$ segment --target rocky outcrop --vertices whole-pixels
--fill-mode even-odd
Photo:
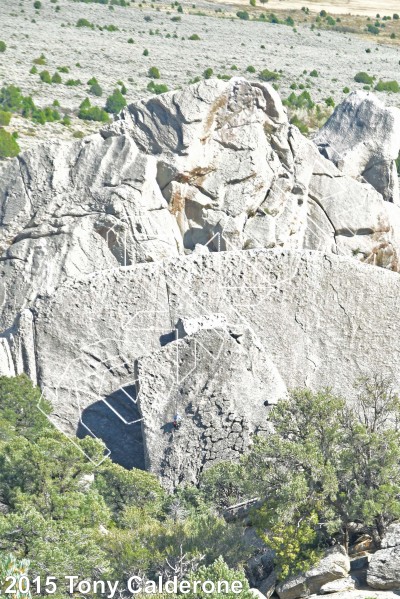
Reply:
[[[400,370],[399,340],[396,327],[389,325],[397,321],[400,280],[396,273],[362,264],[352,259],[306,251],[253,250],[194,255],[152,264],[135,266],[96,273],[62,286],[51,297],[39,300],[35,307],[36,372],[42,389],[53,404],[57,424],[72,434],[86,426],[101,437],[105,427],[95,428],[101,417],[113,435],[118,450],[126,460],[133,449],[122,439],[129,434],[129,424],[144,416],[143,428],[146,459],[154,471],[171,479],[170,454],[189,469],[191,481],[200,464],[227,452],[221,452],[227,430],[224,422],[236,424],[230,447],[232,457],[237,455],[236,442],[246,444],[250,431],[258,428],[257,418],[266,413],[265,401],[272,403],[282,395],[284,388],[306,386],[316,389],[326,386],[343,395],[352,397],[354,380],[375,370],[385,372],[397,382]],[[213,315],[225,315],[218,328],[199,330],[179,339],[178,322],[216,322]],[[181,430],[174,437],[162,427],[169,428],[175,412],[177,400],[184,419]],[[222,365],[232,374],[220,385]],[[109,407],[126,412],[122,421]],[[251,428],[243,427],[244,414]],[[212,437],[203,434],[211,428]]]
[[[279,584],[276,589],[280,599],[296,599],[321,592],[321,588],[333,581],[347,580],[350,569],[350,562],[345,550],[341,547],[335,547],[328,551],[325,557],[313,568],[301,575],[293,576]]]
[[[268,407],[276,403],[285,396],[286,388],[277,369],[260,341],[249,334],[239,336],[215,329],[199,333],[168,345],[161,350],[139,360],[137,370],[140,391],[139,396],[139,406],[143,419],[143,433],[146,440],[146,467],[163,479],[164,485],[174,489],[180,482],[196,483],[202,470],[218,461],[238,458],[248,448],[253,433],[266,431]],[[174,431],[172,422],[176,411],[184,417],[179,431]]]
[[[396,589],[400,589],[400,546],[395,547],[378,551],[372,556],[367,573],[367,584],[374,589],[387,590]]]
[[[400,109],[392,107],[388,108],[373,94],[369,92],[358,91],[349,95],[344,102],[337,107],[332,115],[314,138],[315,142],[318,146],[321,153],[335,164],[340,171],[354,178],[362,178],[373,186],[383,197],[387,201],[399,204],[399,184],[395,161],[399,157],[400,147]]]
[[[185,89],[139,102],[124,109],[117,121],[99,133],[74,143],[54,142],[43,144],[2,166],[0,192],[0,306],[0,329],[12,328],[17,313],[33,304],[38,296],[49,295],[64,282],[96,271],[158,260],[191,252],[259,248],[311,249],[345,255],[398,271],[400,209],[384,201],[388,194],[380,188],[384,197],[370,185],[356,180],[357,172],[343,172],[319,154],[315,145],[290,124],[277,92],[267,84],[250,83],[237,77],[229,82],[207,80]],[[366,121],[361,133],[369,158],[374,155],[383,160],[378,152],[382,139],[369,129]],[[383,148],[392,147],[396,135],[395,109],[381,109],[388,136]],[[368,96],[372,109],[378,102]]]
[[[4,374],[28,373],[54,405],[54,422],[66,432],[101,436],[115,459],[127,466],[147,467],[163,478],[168,489],[184,480],[195,482],[203,468],[220,459],[234,459],[248,446],[252,434],[265,429],[267,409],[284,395],[286,387],[329,387],[351,398],[353,381],[362,374],[381,371],[399,381],[398,301],[399,293],[398,265],[400,209],[354,172],[346,173],[320,154],[317,147],[290,124],[277,92],[270,86],[233,78],[230,82],[211,80],[128,106],[112,125],[80,142],[45,144],[2,166],[0,193],[0,331],[0,369]],[[171,420],[178,407],[185,416],[179,434],[170,434]],[[387,117],[387,127],[396,125]]]

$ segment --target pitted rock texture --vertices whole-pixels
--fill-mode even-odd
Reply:
[[[264,393],[257,395],[257,405],[264,409],[262,398],[277,397],[277,382],[270,388],[264,384],[268,371],[254,370],[254,363],[271,363],[287,388],[307,386],[314,389],[328,386],[341,395],[352,398],[354,380],[372,372],[383,372],[399,383],[400,362],[399,341],[396,324],[399,312],[400,280],[397,274],[346,258],[307,251],[252,250],[194,255],[152,264],[135,266],[93,274],[62,286],[52,296],[36,301],[34,318],[36,370],[40,386],[53,404],[56,423],[72,434],[83,424],[92,427],[90,416],[93,407],[105,409],[119,389],[125,390],[126,410],[133,410],[127,421],[136,421],[136,400],[146,421],[142,423],[144,452],[151,469],[160,475],[170,468],[166,457],[171,450],[169,437],[161,433],[162,427],[171,423],[180,391],[174,385],[173,373],[183,347],[188,357],[182,368],[193,369],[183,387],[182,411],[187,409],[189,398],[193,405],[179,434],[173,438],[173,450],[189,468],[191,477],[213,452],[212,446],[202,446],[201,455],[185,457],[196,425],[193,419],[197,407],[208,405],[216,419],[215,427],[223,427],[217,416],[227,397],[239,417],[258,417],[254,405],[248,410],[248,388],[243,389],[240,372],[250,386],[264,385]],[[226,382],[219,409],[214,400],[217,390],[214,384],[200,386],[199,381],[209,379],[210,365],[205,351],[197,366],[193,359],[193,346],[197,335],[209,335],[211,339],[227,338],[237,358],[243,353],[243,364],[232,357],[233,373]],[[176,325],[180,320],[201,318],[220,313],[225,315],[227,329],[204,330],[176,341]],[[174,392],[171,396],[161,373],[168,377]],[[110,431],[116,425],[110,412]],[[139,392],[137,396],[128,391],[132,386]],[[252,344],[247,346],[247,334],[252,336]],[[224,358],[226,368],[231,368],[229,360]],[[115,438],[122,434],[116,427]],[[159,430],[158,444],[153,443]],[[250,370],[241,371],[247,363]],[[259,354],[256,362],[251,355]],[[217,380],[222,374],[216,369]]]
[[[116,121],[101,132],[78,142],[53,142],[40,145],[2,166],[0,192],[0,330],[12,327],[18,312],[33,305],[37,297],[50,295],[65,281],[104,269],[160,260],[190,252],[259,248],[313,249],[345,255],[393,270],[398,270],[400,208],[387,202],[389,188],[379,189],[384,197],[369,184],[357,181],[320,155],[315,145],[290,124],[277,92],[268,84],[251,83],[235,77],[232,81],[207,80],[184,89],[133,104],[124,110]],[[363,139],[371,157],[376,148],[376,131],[363,126]],[[395,118],[386,117],[385,124],[388,139],[398,138]],[[381,109],[382,113],[392,116],[394,109]]]
[[[367,583],[372,588],[382,590],[400,589],[400,546],[399,546],[378,551],[372,556],[367,572]]]
[[[384,196],[384,200],[400,204],[399,184],[395,160],[399,157],[400,147],[400,109],[392,107],[387,108],[373,93],[358,91],[349,95],[344,102],[337,107],[332,115],[314,138],[315,142],[318,146],[321,153],[335,163],[341,171],[355,178],[362,177]]]
[[[237,458],[249,447],[252,433],[267,431],[268,406],[275,404],[286,395],[286,387],[276,367],[268,357],[262,345],[249,334],[232,337],[228,332],[204,330],[195,335],[172,343],[156,353],[138,360],[139,406],[143,419],[143,433],[146,440],[146,453],[147,469],[155,473],[163,480],[163,484],[172,489],[182,482],[196,483],[203,470],[219,461]],[[172,423],[176,411],[183,417],[180,429],[175,431]]]

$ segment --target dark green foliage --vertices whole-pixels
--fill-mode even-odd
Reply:
[[[309,110],[313,109],[315,105],[311,98],[311,97],[308,91],[304,91],[297,95],[293,92],[292,92],[287,99],[283,101],[283,105],[289,106],[293,108],[305,108]]]
[[[128,41],[129,44],[134,44],[135,43],[133,38],[129,38]]]
[[[82,85],[82,84],[81,80],[77,79],[68,79],[65,83],[65,85],[70,87]]]
[[[47,70],[43,70],[45,71],[40,72],[39,76],[40,76],[41,81],[48,84],[51,84],[52,80],[50,74]]]
[[[57,72],[55,72],[52,77],[51,80],[52,83],[56,84],[60,84],[62,83],[62,79],[59,73]]]
[[[0,110],[0,126],[8,126],[10,122],[12,115],[12,113],[6,111]]]
[[[374,81],[374,77],[369,75],[365,72],[360,72],[355,75],[354,80],[355,82],[360,83],[367,85],[372,85]]]
[[[99,107],[95,106],[90,106],[86,108],[81,107],[78,113],[78,117],[84,120],[100,122],[109,122],[109,116],[106,111]]]
[[[257,72],[256,71],[255,67],[251,65],[250,65],[246,68],[246,72],[253,73]]]
[[[199,38],[198,34],[192,34],[188,39],[192,41],[196,41],[200,40],[200,36]]]
[[[22,109],[23,99],[20,88],[13,85],[1,88],[0,93],[0,105],[3,110],[11,112],[17,112]]]
[[[62,67],[57,67],[57,70],[61,73],[69,73],[70,70],[68,66],[60,66]]]
[[[269,82],[270,81],[275,81],[279,79],[280,78],[280,74],[274,71],[271,71],[267,69],[265,69],[259,73],[259,77],[261,80]]]
[[[96,82],[91,85],[89,91],[92,95],[99,97],[102,96],[103,92],[102,88],[99,83]]]
[[[206,79],[210,79],[214,73],[212,68],[210,67],[207,67],[203,73],[204,78]]]
[[[158,95],[159,94],[165,93],[169,91],[167,85],[160,83],[156,83],[152,81],[148,83],[147,89],[153,93]]]
[[[41,56],[33,60],[33,63],[37,65],[45,65],[47,62],[46,58],[44,54],[41,54]]]
[[[148,49],[144,49],[143,54],[143,56],[148,56],[149,54],[149,53]]]
[[[38,72],[38,70],[36,66],[35,65],[33,66],[32,67],[29,72],[31,73],[29,74],[37,74]]]
[[[153,79],[160,79],[160,72],[158,68],[153,66],[154,67],[150,67],[148,71],[148,77],[152,78]]]
[[[237,11],[236,15],[239,19],[244,20],[249,20],[250,17],[248,12],[246,11],[244,11],[240,10],[242,11]]]
[[[0,41],[0,53],[1,53],[5,52],[7,47],[5,42],[1,40]]]
[[[18,155],[20,151],[19,145],[18,144],[13,136],[3,128],[0,128],[0,159],[8,158],[12,158]],[[1,433],[1,420],[0,422],[0,435]]]
[[[308,135],[309,131],[309,129],[307,125],[302,121],[300,119],[297,115],[295,115],[291,118],[290,123],[296,126],[300,131],[303,135]]]
[[[371,24],[368,24],[367,27],[367,31],[372,34],[374,35],[378,35],[380,31],[379,27],[376,26]]]
[[[376,91],[385,92],[399,93],[400,91],[400,87],[397,81],[384,81],[380,80],[374,88]]]
[[[311,71],[310,74],[311,77],[318,77],[318,71],[314,69],[314,70]]]
[[[94,28],[94,24],[84,18],[81,18],[77,20],[76,27],[83,27]]]
[[[126,100],[123,95],[119,89],[115,89],[112,95],[107,98],[105,109],[108,113],[112,113],[116,114],[120,112],[126,105]]]
[[[34,1],[33,5],[36,10],[39,10],[40,9],[42,5],[40,1],[41,0],[35,0],[35,3]]]
[[[347,86],[343,88],[343,93],[348,94],[350,93],[350,90]]]
[[[329,107],[335,107],[335,103],[333,98],[331,97],[329,97],[324,100],[325,104]]]

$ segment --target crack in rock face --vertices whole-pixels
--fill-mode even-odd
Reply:
[[[113,447],[113,457],[125,466],[144,465],[164,478],[169,489],[185,479],[195,483],[202,470],[219,459],[235,459],[249,444],[254,433],[265,430],[267,409],[290,387],[331,385],[351,397],[351,384],[362,372],[383,369],[397,377],[397,340],[388,324],[397,321],[400,221],[397,174],[393,166],[399,150],[399,111],[383,107],[372,94],[354,93],[338,108],[313,142],[305,138],[290,122],[278,94],[270,85],[233,78],[228,82],[212,79],[128,106],[107,128],[81,141],[43,144],[2,165],[0,189],[0,372],[13,375],[25,371],[54,404],[54,420],[67,433],[97,433],[111,443],[118,436],[124,448]],[[177,436],[162,428],[170,424],[176,402],[187,416]],[[118,411],[125,426],[136,420],[132,440],[111,420]],[[183,384],[172,372],[189,369]],[[212,359],[222,341],[219,367]],[[108,423],[105,407],[117,406]],[[381,360],[383,346],[393,350]],[[188,367],[199,350],[194,371]]]

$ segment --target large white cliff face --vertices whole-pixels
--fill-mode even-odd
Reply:
[[[7,375],[26,371],[54,404],[54,421],[67,432],[101,436],[121,464],[147,467],[161,476],[169,488],[184,480],[196,481],[201,470],[216,460],[234,458],[248,446],[255,431],[265,431],[267,410],[292,386],[330,387],[351,397],[353,381],[362,374],[384,371],[400,383],[397,319],[399,290],[400,210],[395,201],[397,175],[393,169],[395,133],[386,136],[390,149],[380,148],[389,178],[366,176],[373,164],[373,143],[367,144],[368,120],[398,131],[396,118],[370,96],[349,96],[349,107],[339,107],[326,127],[323,138],[340,147],[334,135],[339,114],[352,115],[358,102],[363,116],[360,143],[368,149],[353,170],[344,167],[351,152],[342,141],[343,164],[323,157],[327,147],[307,140],[289,122],[277,93],[270,86],[234,79],[227,83],[212,80],[129,106],[110,127],[80,142],[46,144],[2,166],[0,184],[0,326],[0,370]],[[171,420],[178,409],[184,416],[180,432],[171,433]]]

